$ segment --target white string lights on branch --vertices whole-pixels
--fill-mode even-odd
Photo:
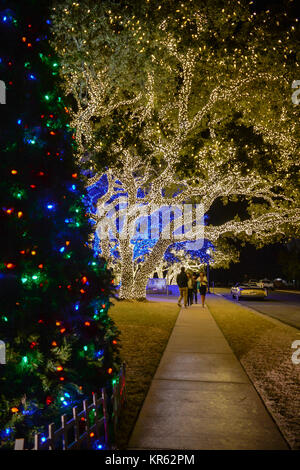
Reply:
[[[296,134],[295,109],[288,105],[285,96],[290,87],[287,63],[284,58],[288,53],[285,44],[277,44],[276,54],[283,58],[284,76],[278,64],[271,60],[261,67],[263,46],[269,47],[262,27],[255,25],[255,15],[246,12],[239,2],[235,9],[230,4],[212,18],[207,18],[204,12],[192,9],[190,2],[183,1],[178,9],[163,18],[155,31],[147,29],[147,22],[125,12],[118,14],[105,7],[106,1],[99,6],[86,1],[90,6],[90,29],[79,5],[65,0],[65,10],[57,6],[54,14],[54,28],[56,48],[61,57],[67,90],[76,99],[77,107],[72,112],[72,125],[75,129],[79,160],[85,164],[90,155],[90,167],[95,173],[87,183],[87,187],[94,184],[102,177],[102,170],[97,167],[97,152],[107,152],[107,191],[97,201],[97,212],[90,215],[96,222],[96,228],[109,218],[111,209],[110,200],[114,196],[116,206],[120,199],[125,197],[129,223],[139,225],[139,219],[136,215],[136,208],[142,206],[163,206],[193,202],[203,205],[205,212],[210,211],[216,201],[223,197],[249,200],[249,214],[245,220],[234,219],[220,225],[205,226],[205,238],[215,243],[224,235],[255,237],[259,243],[271,240],[273,236],[294,233],[299,223],[300,212],[297,203],[297,191],[288,187],[290,170],[295,173],[299,159]],[[160,236],[152,240],[140,256],[134,254],[138,244],[131,239],[122,239],[117,231],[111,240],[100,240],[101,249],[121,278],[121,298],[144,298],[147,280],[156,269],[164,265],[164,252],[176,240],[172,232],[168,241]],[[225,42],[234,39],[235,23],[240,15],[252,31],[244,39],[245,47],[236,46],[229,54]],[[261,142],[259,147],[250,142],[239,141],[226,133],[233,121],[237,128],[251,129],[256,140]],[[228,38],[218,39],[222,52],[214,50],[207,39],[207,34],[217,38],[216,30],[209,29],[215,20],[228,26]],[[185,44],[178,31],[195,25],[190,41]],[[109,140],[112,127],[117,125],[120,131]],[[264,158],[269,167],[257,164],[252,163]],[[262,148],[272,149],[272,156],[264,155]],[[141,68],[134,64],[144,56]],[[100,122],[103,127],[102,134],[96,133]],[[150,54],[144,54],[150,43],[152,47]],[[287,36],[287,42],[293,33],[289,30]],[[237,113],[237,119],[233,120],[233,111]],[[112,256],[112,251],[117,252],[118,256]],[[82,61],[82,52],[87,56]],[[182,240],[190,240],[187,235]]]

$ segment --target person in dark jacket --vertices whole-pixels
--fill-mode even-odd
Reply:
[[[181,301],[183,297],[184,303],[184,307],[187,307],[188,298],[188,278],[185,272],[185,268],[183,266],[180,273],[177,276],[177,284],[179,288],[180,296],[178,300],[178,306],[182,307],[181,306]]]

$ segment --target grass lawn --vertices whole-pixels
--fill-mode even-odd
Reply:
[[[163,352],[166,346],[176,320],[180,309],[176,303],[162,302],[144,302],[114,301],[114,305],[110,310],[110,315],[121,332],[122,358],[127,363],[127,374],[126,378],[127,390],[127,406],[124,410],[121,417],[120,424],[119,433],[117,437],[117,445],[119,449],[126,449],[130,435],[133,429],[135,422],[161,358]]]
[[[300,339],[300,331],[294,328],[256,313],[245,307],[216,296],[208,296],[207,303],[210,311],[236,355],[245,369],[270,412],[273,416],[284,435],[293,449],[300,449],[300,402],[299,398],[300,382],[300,365],[292,363],[292,354],[295,350],[291,348],[293,342]]]

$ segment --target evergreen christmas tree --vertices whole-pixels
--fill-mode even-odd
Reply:
[[[118,332],[108,313],[113,285],[112,278],[103,261],[95,256],[87,243],[91,228],[85,209],[87,197],[79,171],[74,162],[72,154],[75,143],[68,121],[68,109],[59,91],[58,71],[60,66],[48,44],[50,19],[47,2],[33,1],[22,2],[5,0],[0,2],[0,29],[5,41],[1,44],[0,78],[6,85],[6,104],[0,105],[1,115],[1,181],[0,185],[1,209],[0,287],[1,291],[0,318],[0,338],[6,345],[6,364],[0,365],[0,447],[12,447],[15,437],[26,437],[28,446],[33,433],[63,413],[84,397],[112,383],[119,369]]]

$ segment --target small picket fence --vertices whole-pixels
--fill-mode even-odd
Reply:
[[[82,409],[79,413],[77,406],[73,407],[73,416],[68,422],[66,414],[61,416],[61,427],[56,430],[53,422],[48,427],[48,437],[41,433],[34,434],[34,446],[32,450],[70,450],[89,449],[93,447],[93,444],[98,443],[99,448],[110,448],[113,444],[111,436],[116,434],[121,410],[126,403],[126,366],[124,362],[114,385],[110,403],[112,408],[112,413],[110,414],[108,408],[108,399],[106,389],[102,388],[99,395],[93,392],[91,404],[86,398],[82,403]],[[24,450],[24,439],[16,439],[14,450]]]

